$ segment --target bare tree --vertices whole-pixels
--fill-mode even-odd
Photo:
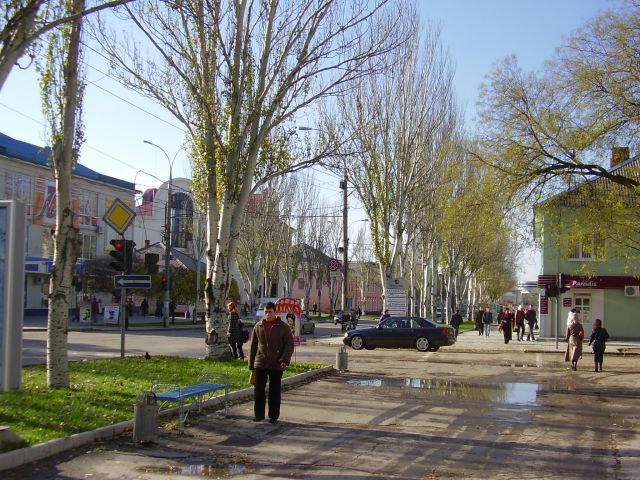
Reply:
[[[195,167],[194,182],[208,219],[207,330],[217,332],[218,342],[208,347],[207,358],[219,358],[229,353],[222,339],[226,323],[224,303],[230,282],[230,268],[236,258],[236,246],[243,215],[251,193],[272,178],[317,162],[317,154],[298,161],[288,156],[286,123],[294,120],[296,114],[321,98],[343,92],[352,81],[378,71],[380,57],[396,47],[399,40],[394,35],[397,15],[384,8],[386,0],[371,2],[362,1],[270,0],[259,2],[244,0],[190,0],[160,4],[150,0],[142,0],[123,8],[129,18],[139,29],[156,56],[141,57],[142,50],[124,42],[118,44],[108,36],[101,38],[122,77],[129,85],[163,105],[186,127]]]
[[[436,173],[438,143],[443,137],[440,132],[447,131],[452,109],[452,70],[440,44],[439,32],[432,30],[426,31],[424,37],[420,36],[417,21],[411,20],[403,26],[410,40],[404,43],[387,65],[386,75],[362,78],[351,95],[340,98],[337,120],[333,126],[334,130],[347,132],[349,140],[344,151],[351,156],[344,166],[369,219],[373,251],[379,266],[381,283],[386,292],[387,282],[400,274],[400,261],[407,236],[414,200],[424,198],[425,190]]]

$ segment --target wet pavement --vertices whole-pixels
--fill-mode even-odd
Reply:
[[[591,372],[592,357],[586,352],[577,372],[571,372],[563,361],[564,353],[542,342],[529,352],[514,345],[502,349],[496,340],[481,342],[464,333],[454,352],[446,349],[429,354],[410,350],[349,351],[349,371],[331,374],[283,393],[282,418],[275,426],[266,422],[254,423],[252,402],[234,404],[227,419],[217,411],[191,417],[185,435],[179,435],[175,426],[161,432],[157,444],[143,445],[133,444],[129,434],[2,474],[5,479],[93,478],[101,479],[233,478],[252,479],[296,478],[509,479],[638,479],[640,470],[640,357],[606,355],[603,372]],[[323,339],[298,348],[298,361],[331,362],[335,357],[337,339]]]

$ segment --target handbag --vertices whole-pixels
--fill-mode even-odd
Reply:
[[[251,370],[250,372],[249,379],[249,384],[255,386],[256,380],[255,370]]]

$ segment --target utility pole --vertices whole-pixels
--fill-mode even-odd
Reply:
[[[347,307],[348,284],[347,286],[348,278],[348,201],[347,180],[348,180],[346,167],[345,169],[343,179],[340,185],[343,191],[343,270],[343,276],[342,291],[341,308],[344,313]]]
[[[167,329],[168,323],[171,285],[170,266],[171,240],[171,219],[172,197],[172,173],[173,161],[175,161],[175,155],[172,162],[165,150],[161,147],[147,140],[143,140],[144,143],[151,145],[161,150],[164,154],[169,164],[169,173],[168,192],[165,216],[165,252],[164,273],[167,280],[167,287],[164,292],[163,305],[163,327]]]

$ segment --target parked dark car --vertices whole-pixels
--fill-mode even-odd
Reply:
[[[365,349],[372,349],[380,347],[387,348],[415,348],[421,352],[436,351],[442,346],[452,345],[456,342],[454,329],[448,326],[441,326],[430,320],[419,317],[389,317],[375,327],[351,330],[346,333],[342,342],[356,350]]]

